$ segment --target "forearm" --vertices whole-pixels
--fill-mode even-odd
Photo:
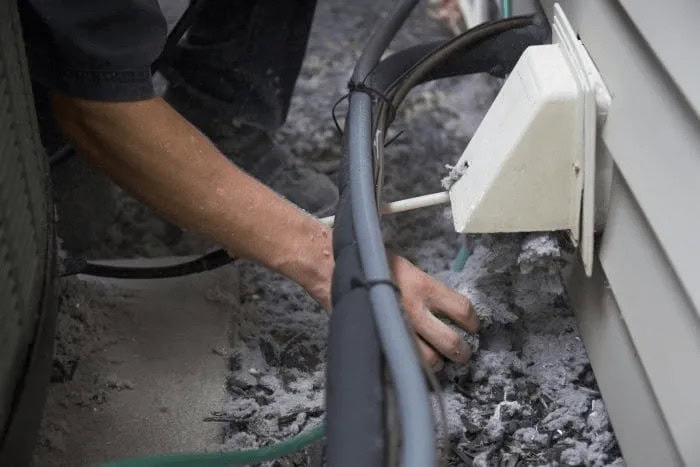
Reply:
[[[160,98],[130,103],[110,103],[86,101],[55,95],[54,110],[63,132],[81,153],[127,191],[177,224],[200,233],[222,245],[233,255],[255,260],[295,280],[327,305],[332,263],[330,232],[317,221],[240,170],[221,154],[212,143]]]

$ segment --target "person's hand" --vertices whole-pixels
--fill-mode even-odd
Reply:
[[[54,112],[64,134],[80,153],[131,194],[177,224],[197,232],[223,246],[234,257],[251,259],[296,281],[329,310],[333,263],[331,230],[235,166],[200,132],[159,97],[133,102],[105,102],[81,99],[55,92],[52,100]],[[467,331],[477,331],[479,322],[467,299],[434,280],[402,258],[392,257],[390,261],[397,285],[401,288],[403,306],[418,336],[422,356],[431,366],[438,366],[441,354],[457,362],[466,362],[470,352],[459,335],[432,314],[444,315]]]
[[[466,331],[475,332],[479,329],[479,320],[472,305],[467,298],[444,285],[419,269],[402,257],[394,256],[389,259],[396,283],[401,291],[402,306],[418,336],[418,344],[421,356],[433,369],[441,367],[443,356],[457,363],[466,363],[472,355],[467,344],[457,332],[434,315],[444,316]]]
[[[390,256],[389,262],[395,281],[401,292],[401,304],[417,336],[417,343],[421,357],[432,369],[440,369],[444,356],[457,363],[466,363],[471,355],[470,349],[459,333],[435,316],[445,317],[461,328],[469,332],[476,332],[479,328],[479,320],[471,304],[467,298],[444,285],[419,269],[407,260],[399,256]],[[322,268],[326,271],[305,282],[300,282],[313,297],[326,309],[330,311],[330,279],[332,272],[332,261]]]

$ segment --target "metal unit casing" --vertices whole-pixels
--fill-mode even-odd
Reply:
[[[48,164],[40,140],[16,1],[0,2],[0,465],[29,465],[37,434],[49,379],[53,353],[53,335],[56,314],[55,301],[55,246],[53,230],[53,206],[50,194]]]

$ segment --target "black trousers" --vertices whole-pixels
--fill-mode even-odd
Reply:
[[[300,71],[306,48],[315,8],[316,0],[199,0],[204,2],[188,34],[187,40],[175,52],[172,60],[168,60],[187,85],[202,93],[208,98],[205,102],[223,111],[226,118],[273,130],[282,125],[287,115],[294,87]],[[205,109],[210,113],[217,109]]]
[[[182,82],[226,114],[230,118],[274,130],[284,122],[304,55],[315,7],[315,0],[198,0],[203,2],[185,40],[166,62],[166,67],[181,77]],[[32,78],[43,86],[85,99],[112,101],[131,101],[151,97],[155,94],[151,78],[151,66],[162,53],[167,33],[166,22],[157,0],[19,0],[22,24]]]

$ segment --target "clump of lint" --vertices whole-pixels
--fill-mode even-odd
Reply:
[[[449,171],[448,175],[444,177],[441,181],[442,186],[448,191],[456,181],[460,179],[466,172],[469,167],[468,161],[464,160],[465,161],[460,161],[454,166],[448,164],[444,166]]]

